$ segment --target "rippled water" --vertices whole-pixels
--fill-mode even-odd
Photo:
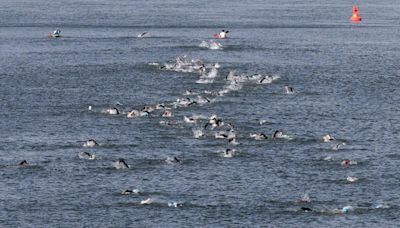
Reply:
[[[352,226],[356,227],[397,226],[399,214],[399,123],[399,32],[398,18],[400,6],[396,0],[364,1],[358,6],[363,20],[360,24],[350,24],[348,20],[353,2],[343,1],[212,1],[114,1],[96,0],[50,1],[2,0],[0,6],[0,94],[1,98],[0,121],[0,226],[5,227],[70,227],[74,226],[107,227],[197,227],[204,226],[227,227],[297,227]],[[154,116],[128,119],[125,115],[112,116],[100,112],[119,103],[124,111],[163,102],[168,104],[183,96],[186,89],[219,91],[226,83],[225,77],[231,70],[250,75],[255,73],[279,75],[281,79],[265,85],[245,83],[242,89],[214,99],[209,105],[173,109],[172,121],[179,121],[175,126],[165,126],[158,122],[165,120],[157,111]],[[204,138],[193,139],[192,126],[183,123],[183,116],[215,114],[236,126],[238,146],[227,145],[227,140],[215,139],[209,130]],[[222,68],[213,84],[195,84],[199,74],[166,71],[147,64],[151,62],[165,63],[183,55],[209,63],[219,62]],[[203,41],[211,41],[211,35],[223,28],[230,30],[230,39],[221,41],[223,50],[210,50],[197,46]],[[255,141],[249,137],[249,133],[264,133],[270,135],[279,128],[293,139]],[[332,150],[333,143],[322,143],[322,136],[329,133],[346,145],[338,150]],[[112,164],[123,157],[131,168],[117,171]],[[95,153],[98,160],[79,160],[78,153],[84,151]],[[57,27],[62,30],[63,38],[50,40],[46,35]],[[238,152],[233,158],[223,158],[220,151],[234,147]],[[101,146],[93,148],[82,148],[83,141],[95,138]],[[332,212],[347,205],[354,206],[354,212],[345,215]],[[174,155],[182,159],[182,164],[168,164],[165,159]],[[306,191],[313,202],[306,204],[296,203]],[[142,191],[139,195],[121,195],[123,189],[135,189]],[[344,159],[355,160],[357,164],[345,168],[339,163]],[[298,93],[291,95],[285,94],[284,85],[293,86]],[[147,30],[152,37],[140,39],[135,36]],[[25,158],[32,165],[23,168],[16,165]],[[347,176],[359,177],[359,181],[350,184],[346,180]],[[149,197],[154,199],[153,205],[138,204]],[[181,208],[168,207],[168,202],[183,203]],[[311,207],[313,212],[303,212],[300,207]],[[385,204],[388,208],[374,209],[377,204]],[[261,126],[259,120],[267,120]]]

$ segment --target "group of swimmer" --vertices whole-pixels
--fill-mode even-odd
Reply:
[[[199,46],[199,47],[206,48],[213,50],[215,50],[222,49],[223,47],[221,43],[215,41],[205,42],[207,41],[202,41]],[[213,38],[216,39],[226,39],[228,38],[227,34],[230,32],[228,31],[223,30],[219,33],[217,33],[213,35]],[[58,28],[48,35],[48,37],[53,38],[61,38],[61,30]],[[151,35],[148,31],[140,33],[136,36],[139,38],[143,38],[150,37]]]
[[[145,105],[141,108],[124,109],[121,104],[103,109],[100,112],[111,115],[124,115],[128,118],[149,117],[160,117],[164,119],[158,122],[164,126],[173,126],[179,124],[189,125],[192,129],[194,139],[199,139],[209,136],[227,141],[227,148],[218,152],[224,158],[234,158],[239,152],[235,147],[240,144],[237,140],[238,133],[233,123],[225,121],[212,112],[209,116],[195,115],[190,117],[184,116],[183,121],[172,120],[175,110],[195,106],[200,106],[214,102],[218,97],[222,97],[233,91],[239,91],[245,83],[269,84],[278,79],[278,75],[270,75],[254,74],[250,75],[238,74],[234,71],[230,71],[225,78],[226,83],[221,90],[215,91],[203,90],[205,91],[195,91],[188,89],[182,94],[187,97],[179,98],[174,102],[166,103],[160,103],[152,105]],[[187,73],[195,73],[200,76],[196,83],[203,84],[213,83],[219,72],[220,65],[218,63],[212,64],[207,64],[198,59],[194,60],[189,60],[184,56],[178,56],[173,63],[150,63],[149,65],[157,66],[161,70],[166,70]],[[248,137],[258,141],[265,140],[291,140],[292,137],[284,134],[283,131],[278,129],[271,134],[265,133],[250,133]],[[112,164],[115,169],[129,169],[130,167],[124,159],[120,158]],[[97,158],[95,154],[84,151],[77,154],[80,159],[94,160]],[[218,42],[202,42],[201,46],[207,47],[211,49],[218,49],[222,47]],[[165,162],[169,164],[182,164],[184,161],[176,156],[166,158]],[[89,139],[84,142],[83,147],[88,148],[98,147],[100,145],[93,139]],[[214,39],[227,39],[229,31],[222,30],[221,32],[213,35]],[[346,206],[342,208],[335,210],[339,213],[348,213],[354,211],[353,206]],[[124,195],[141,193],[138,189],[125,189],[120,193]],[[286,94],[291,95],[297,93],[293,87],[286,85],[284,88]],[[333,143],[337,140],[329,134],[322,138],[323,142]],[[348,159],[344,159],[340,164],[344,166],[356,165],[358,163]],[[57,29],[48,36],[56,38],[61,37],[61,30]],[[344,142],[334,143],[333,150],[337,150],[347,144]],[[153,203],[155,199],[147,198],[139,203],[144,205]],[[308,203],[311,201],[307,193],[299,202],[304,203]],[[143,32],[136,36],[142,38],[150,36],[149,32]],[[167,206],[177,207],[182,206],[182,203],[172,202]],[[307,212],[315,210],[303,205],[300,210]],[[23,167],[29,166],[28,161],[24,160],[18,164]],[[355,182],[358,178],[349,176],[346,181]],[[88,111],[95,111],[93,107],[89,106]],[[266,123],[263,119],[260,124]],[[327,156],[326,160],[332,159]]]
[[[209,136],[218,139],[226,140],[229,147],[221,151],[217,151],[223,158],[231,158],[237,155],[238,151],[234,147],[239,144],[236,140],[236,130],[233,123],[226,122],[215,114],[210,114],[209,117],[201,115],[183,116],[183,120],[180,121],[173,117],[175,112],[181,109],[209,104],[215,101],[217,97],[222,97],[233,91],[238,91],[244,83],[268,84],[278,79],[277,75],[271,76],[258,74],[250,75],[240,75],[233,71],[224,78],[228,82],[221,90],[215,91],[195,91],[191,89],[186,90],[183,94],[185,97],[179,98],[173,102],[163,102],[149,105],[145,105],[141,108],[125,108],[122,104],[118,103],[114,106],[102,109],[98,109],[92,106],[88,107],[89,112],[98,112],[109,115],[118,116],[125,116],[125,118],[156,117],[163,118],[159,121],[159,125],[171,127],[181,124],[192,128],[193,137],[197,139]],[[189,60],[184,56],[178,56],[174,63],[166,63],[164,64],[154,63],[149,64],[157,67],[161,70],[169,70],[179,72],[199,73],[199,79],[195,83],[213,83],[213,81],[219,74],[218,70],[221,66],[217,63],[213,64],[207,64],[200,60]],[[270,136],[263,134],[250,134],[250,138],[257,140],[269,139],[290,139],[281,130],[277,130]],[[130,165],[122,157],[113,163],[114,169],[129,169]],[[85,151],[77,153],[79,158],[89,160],[93,160],[97,159],[96,155]],[[165,163],[170,164],[181,164],[185,161],[177,156],[166,157]],[[81,145],[85,148],[94,148],[101,145],[93,139],[88,139]],[[125,189],[120,193],[124,195],[131,194],[140,194],[139,189]],[[145,205],[155,202],[151,197],[141,201],[140,204]],[[177,207],[182,206],[182,203],[170,202],[167,206]]]
[[[226,32],[223,28],[222,31],[213,35],[213,38],[220,39],[226,39],[229,32],[228,29]],[[53,31],[54,32],[50,34],[50,36],[56,38],[61,37],[61,30],[57,28],[57,29]],[[137,35],[138,38],[150,37],[150,33],[146,31]]]
[[[112,166],[116,169],[129,169],[130,167],[126,161],[121,158],[114,162]],[[96,155],[94,153],[84,152],[79,152],[77,156],[81,159],[93,160],[97,159]],[[92,139],[89,139],[84,142],[82,146],[85,148],[93,148],[101,146],[96,140]],[[142,195],[143,193],[138,189],[125,189],[120,193],[123,195],[132,195],[130,194],[138,195]],[[165,161],[169,164],[181,163],[181,160],[175,156],[173,157],[168,157]],[[150,204],[154,202],[154,198],[147,198],[139,202],[142,205],[146,205]],[[166,205],[170,207],[179,207],[184,205],[181,203],[176,202],[172,201],[173,202],[168,202]]]
[[[355,211],[353,206],[351,206],[347,205],[342,208],[337,208],[330,210],[322,210],[312,209],[311,207],[303,206],[300,209],[305,212],[310,212],[315,211],[320,213],[324,212],[329,213],[340,214],[344,214]],[[346,145],[346,143],[344,142],[337,142],[337,141],[332,135],[328,134],[327,134],[322,137],[322,142],[325,143],[329,143],[333,144],[332,149],[333,150],[338,150],[340,146]],[[308,194],[309,193],[305,193],[301,200],[294,201],[297,203],[306,204],[307,204],[311,202],[311,200]],[[357,162],[349,160],[350,159],[344,159],[340,164],[345,167],[347,167],[351,165],[355,165],[358,163]],[[349,176],[345,179],[349,182],[354,182],[358,180],[358,178]],[[332,158],[333,157],[329,156],[325,158],[323,159],[325,160],[331,160]]]
[[[228,82],[221,90],[215,91],[196,91],[189,89],[182,94],[187,97],[179,98],[174,102],[166,103],[165,102],[151,105],[146,105],[139,109],[132,109],[124,110],[121,104],[101,110],[100,112],[111,115],[124,115],[128,118],[149,117],[160,117],[164,119],[158,122],[164,126],[174,126],[180,124],[192,126],[193,137],[197,139],[209,136],[218,139],[227,140],[228,147],[222,151],[218,151],[223,158],[231,158],[236,156],[240,152],[234,147],[241,144],[237,140],[237,131],[233,123],[226,122],[215,114],[211,114],[209,117],[201,115],[184,116],[182,121],[172,120],[174,110],[191,107],[195,105],[204,105],[215,101],[216,97],[222,97],[232,91],[237,91],[241,89],[243,83],[249,83],[254,81],[258,84],[270,83],[280,78],[277,76],[264,76],[259,74],[247,75],[241,75],[232,70],[224,79]],[[213,83],[213,80],[206,81],[198,81],[201,79],[214,79],[218,74],[219,64],[206,64],[201,60],[187,60],[185,56],[180,56],[176,58],[175,63],[164,63],[166,64],[153,63],[149,64],[155,66],[162,70],[168,70],[187,73],[196,73],[200,75],[200,79],[196,81],[196,83]],[[250,133],[248,137],[258,141],[263,140],[290,140],[293,138],[284,134],[282,130],[275,130],[272,134],[260,133]],[[323,142],[334,143],[333,149],[345,145],[345,142],[335,143],[336,139],[332,136],[328,134],[321,138]],[[119,159],[112,165],[117,169],[129,169],[130,167],[124,159]],[[169,164],[182,164],[183,160],[175,156],[169,157],[164,161]],[[78,154],[80,158],[92,160],[96,158],[95,154],[91,154],[87,152],[82,152]],[[95,140],[89,139],[82,145],[85,147],[94,147],[99,145]],[[139,189],[124,189],[121,194],[139,194]],[[284,88],[286,94],[296,94],[294,88],[286,85]],[[342,165],[346,166],[358,163],[346,159],[342,161]],[[152,197],[140,202],[140,204],[149,204],[153,202]],[[352,211],[352,207],[345,207],[342,211],[345,213]],[[308,207],[300,207],[304,211],[313,211]],[[347,181],[356,181],[356,179],[349,177]],[[305,203],[309,201],[308,197],[301,202]],[[89,111],[94,111],[92,106],[89,106]],[[182,204],[178,203],[173,205],[182,206]],[[262,120],[260,124],[266,123]]]

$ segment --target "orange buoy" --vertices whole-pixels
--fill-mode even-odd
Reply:
[[[353,8],[353,13],[350,19],[353,22],[360,22],[362,19],[360,15],[359,14],[358,8],[357,5],[354,5]]]

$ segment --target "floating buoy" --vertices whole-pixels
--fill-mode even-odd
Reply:
[[[360,22],[362,19],[360,15],[359,14],[358,8],[357,5],[354,5],[353,8],[353,13],[350,19],[353,22]]]

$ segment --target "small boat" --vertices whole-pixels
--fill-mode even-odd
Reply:
[[[61,34],[61,30],[60,29],[56,29],[53,33],[49,34],[48,37],[53,38],[58,38],[62,37]]]
[[[228,31],[223,30],[219,33],[217,33],[213,35],[213,38],[218,39],[225,39],[227,38],[227,34],[230,32]]]

